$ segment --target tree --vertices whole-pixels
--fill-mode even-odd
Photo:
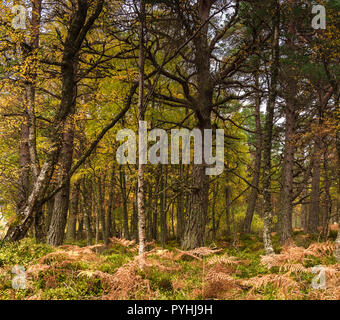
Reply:
[[[271,202],[271,167],[272,169],[271,161],[273,125],[274,112],[277,94],[277,87],[279,66],[280,46],[279,48],[280,6],[279,1],[275,0],[273,3],[273,7],[274,11],[272,23],[273,32],[272,41],[272,57],[270,75],[270,82],[269,95],[266,108],[266,115],[263,148],[264,152],[263,156],[264,160],[263,179],[264,209],[264,224],[263,237],[266,254],[272,254],[274,251],[271,240],[271,235],[272,212],[273,210]]]
[[[139,127],[144,122],[145,118],[145,110],[146,106],[144,98],[144,83],[145,79],[144,72],[145,61],[144,46],[146,14],[145,13],[145,0],[140,0],[139,5],[139,62],[138,66],[139,82],[138,109],[138,113]],[[138,171],[138,184],[137,199],[138,221],[138,225],[139,233],[138,231],[139,245],[139,255],[143,254],[145,250],[146,234],[146,227],[145,196],[145,165],[143,159],[139,156]],[[145,143],[142,139],[147,137],[139,137],[141,143],[139,144],[140,146]],[[147,150],[140,150],[140,152],[144,152]]]
[[[74,63],[85,38],[88,32],[101,12],[103,7],[103,1],[99,0],[93,13],[87,18],[90,10],[88,6],[87,0],[79,0],[78,5],[70,22],[69,29],[65,40],[61,68],[62,80],[61,101],[52,125],[51,126],[50,138],[51,144],[44,162],[34,184],[26,205],[20,211],[21,220],[19,225],[9,228],[5,238],[7,240],[15,241],[23,238],[26,234],[34,218],[33,215],[43,196],[50,180],[53,171],[60,153],[63,132],[68,118],[73,109],[76,96],[76,71]]]

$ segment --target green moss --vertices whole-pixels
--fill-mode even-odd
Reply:
[[[24,239],[20,241],[12,243],[4,243],[0,248],[0,267],[6,265],[11,265],[13,266],[17,264],[26,267],[32,262],[49,253],[55,250],[53,248],[45,244],[36,244],[33,239]]]
[[[156,291],[157,290],[158,290],[164,293],[165,292],[172,292],[173,290],[172,284],[171,281],[171,274],[162,272],[155,267],[153,267],[147,272],[146,277],[150,282],[151,289]]]

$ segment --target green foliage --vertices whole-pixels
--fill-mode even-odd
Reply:
[[[36,244],[34,239],[26,238],[19,242],[11,243],[4,243],[0,248],[0,267],[4,265],[11,265],[13,266],[17,264],[25,267],[30,263],[39,258],[53,251],[53,248],[44,244]]]

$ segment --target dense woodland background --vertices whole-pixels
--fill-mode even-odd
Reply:
[[[281,250],[281,245],[292,245],[296,235],[311,241],[323,242],[321,258],[330,250],[340,259],[340,169],[339,80],[340,37],[339,0],[322,1],[170,0],[57,0],[7,1],[3,0],[0,9],[0,191],[3,246],[27,238],[34,238],[37,245],[61,246],[65,243],[89,247],[103,243],[105,249],[117,243],[127,249],[137,242],[140,256],[156,244],[167,250],[169,245],[199,261],[202,257],[198,248],[210,246],[217,249],[227,246],[236,250],[246,238],[260,243],[259,252],[270,255]],[[116,140],[116,132],[125,127],[137,132],[140,120],[148,121],[149,129],[160,128],[169,131],[174,128],[225,129],[225,170],[220,176],[206,176],[205,165],[117,164],[116,152],[121,143]],[[312,5],[324,4],[327,14],[327,29],[312,29]],[[11,8],[15,3],[27,7],[26,29],[13,29]],[[303,257],[313,251],[303,252]]]

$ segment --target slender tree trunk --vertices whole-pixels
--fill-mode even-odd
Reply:
[[[294,149],[295,119],[294,90],[293,90],[292,94],[289,98],[287,102],[285,111],[286,115],[285,134],[285,138],[284,155],[282,173],[282,187],[280,209],[280,220],[281,224],[280,233],[280,240],[282,244],[283,244],[292,237],[292,223],[293,201],[293,180],[294,158]],[[293,87],[289,86],[290,90]],[[295,87],[295,81],[294,84]]]
[[[218,196],[218,192],[219,188],[218,179],[216,182],[215,190],[213,195],[212,206],[212,240],[215,240],[216,236],[216,230],[217,232],[216,223],[216,213],[215,211],[216,207],[216,203]]]
[[[317,230],[319,223],[320,199],[320,182],[321,160],[321,154],[322,144],[321,137],[315,137],[314,148],[312,164],[312,186],[310,199],[309,214],[308,224],[307,231],[312,234],[316,234],[318,230]]]
[[[328,166],[327,161],[328,163],[329,159],[327,159],[327,146],[326,146],[324,154],[323,165],[324,179],[324,183],[325,195],[323,209],[324,209],[322,222],[322,238],[326,241],[328,236],[329,230],[329,224],[332,211],[332,200],[330,190],[331,186],[331,182],[329,176],[328,170]]]
[[[27,117],[23,117],[23,122],[21,128],[21,141],[19,155],[19,163],[20,167],[18,183],[18,190],[17,211],[19,215],[21,209],[24,207],[26,202],[29,195],[30,170],[30,157],[28,143],[28,132]]]
[[[147,240],[150,241],[152,240],[152,204],[153,200],[152,193],[152,186],[150,182],[148,185],[148,191],[147,210],[147,226],[146,230],[147,236]]]
[[[156,176],[155,180],[156,182],[155,191],[155,195],[156,195],[153,200],[153,205],[152,226],[152,239],[156,241],[158,240],[158,212],[159,208],[158,203],[159,198],[158,195],[160,191],[160,187],[161,175],[160,166],[158,166],[156,170]]]
[[[254,116],[255,116],[256,134],[256,144],[255,157],[254,170],[252,182],[252,186],[251,193],[249,198],[248,203],[246,214],[243,226],[243,230],[246,234],[251,232],[251,226],[254,213],[258,196],[258,190],[260,178],[261,163],[262,145],[262,131],[260,113],[261,98],[259,93],[257,93],[256,96]],[[255,77],[255,84],[258,89],[258,85],[259,87],[258,80],[258,74]]]
[[[230,191],[229,187],[227,183],[227,175],[226,173],[226,178],[225,193],[225,200],[226,218],[226,235],[227,237],[231,236],[231,225],[230,204]]]
[[[145,8],[145,0],[139,0],[139,24],[140,22],[139,31],[139,62],[138,66],[139,72],[139,92],[138,101],[139,123],[144,122],[145,115],[144,86],[144,80],[145,76],[144,71],[145,62],[144,45],[146,21]],[[138,181],[137,204],[138,215],[139,253],[140,255],[144,253],[145,249],[146,237],[146,230],[145,194],[145,164],[142,163],[141,159],[139,159],[138,168]],[[141,149],[141,144],[139,144],[139,145]],[[142,150],[143,153],[146,150]]]
[[[99,206],[98,206],[101,229],[102,237],[105,246],[108,246],[108,236],[106,228],[105,206],[105,189],[106,191],[105,185],[105,171],[104,174],[104,178],[102,179],[101,180],[101,175],[99,175],[98,180],[98,194]]]
[[[303,194],[303,198],[304,198],[301,210],[301,228],[305,231],[303,232],[307,232],[308,210],[309,211],[307,200],[308,194],[308,186],[307,184],[304,188]]]
[[[49,233],[48,232],[52,217],[53,211],[54,202],[54,198],[53,198],[49,200],[48,200],[46,204],[46,209],[47,213],[46,213],[45,230],[45,234]]]
[[[277,93],[277,88],[279,64],[279,54],[280,56],[279,39],[280,13],[280,4],[278,0],[275,0],[275,11],[273,17],[273,27],[274,29],[272,43],[272,61],[270,73],[271,77],[268,100],[266,110],[266,119],[265,121],[263,153],[264,161],[263,183],[264,203],[264,223],[263,238],[266,254],[270,254],[274,253],[271,238],[272,213],[273,211],[271,195],[271,156],[272,148],[273,126],[274,112]]]
[[[35,84],[37,77],[37,72],[36,67],[29,68],[29,74],[25,75],[26,86],[25,84],[26,97],[27,133],[27,138],[30,162],[32,178],[32,184],[34,184],[40,172],[40,166],[37,154],[36,141],[36,127],[35,104]],[[39,44],[40,28],[41,0],[34,0],[32,3],[32,12],[31,29],[30,33],[31,37],[30,45],[31,51],[28,53],[26,62],[35,66],[36,64]],[[35,229],[35,237],[37,242],[44,242],[45,240],[44,219],[42,205],[38,202],[35,207],[34,217],[35,221],[34,225]]]
[[[78,225],[78,229],[76,233],[77,240],[81,240],[83,239],[83,235],[85,215],[85,205],[83,201],[81,196],[83,193],[82,187],[82,183],[83,177],[80,181],[80,185],[79,190],[80,190],[79,201],[79,206]]]
[[[167,173],[167,167],[165,166],[161,166],[161,184],[160,205],[160,215],[161,243],[164,248],[164,246],[167,240],[167,204],[166,193],[167,177],[166,179]]]
[[[86,180],[84,177],[82,181],[83,185],[83,189],[82,198],[84,206],[84,219],[83,217],[86,233],[87,241],[87,245],[91,245],[92,243],[93,234],[91,228],[91,223],[92,203],[92,196],[88,189],[86,187]]]
[[[126,184],[126,177],[125,172],[121,166],[120,167],[120,183],[123,201],[123,238],[128,239],[130,238],[128,220],[128,198]]]
[[[340,199],[340,130],[337,130],[336,137],[336,145],[338,160],[338,173],[337,171],[338,177],[338,196]],[[334,255],[339,263],[340,261],[340,217],[338,217],[338,224],[339,228],[337,238],[335,242],[335,248]]]
[[[138,216],[137,205],[137,201],[134,201],[133,204],[133,215],[131,221],[132,227],[131,225],[133,239],[135,239],[137,243],[138,241]]]
[[[112,237],[115,233],[116,232],[115,228],[115,224],[114,222],[115,220],[113,216],[113,210],[114,196],[114,192],[115,174],[114,167],[112,167],[110,182],[109,193],[108,208],[106,218],[107,216],[106,227],[106,232],[108,236],[108,238]]]
[[[75,240],[76,238],[76,227],[78,214],[79,210],[80,186],[80,180],[78,180],[75,184],[73,189],[71,207],[69,211],[69,217],[67,227],[66,239],[69,240]]]
[[[176,222],[177,230],[177,238],[180,243],[182,241],[183,233],[183,228],[185,219],[184,218],[184,197],[182,189],[183,171],[183,166],[184,165],[180,164],[179,171],[179,180],[181,184],[178,196],[177,197],[177,206],[176,210],[177,216],[177,224]]]
[[[296,118],[296,104],[297,102],[295,98],[297,94],[296,80],[294,79],[295,73],[294,69],[288,66],[288,75],[286,96],[285,115],[285,136],[284,153],[281,176],[282,184],[282,188],[280,198],[280,217],[279,215],[280,223],[280,240],[282,244],[292,238],[292,224],[293,202],[293,181],[294,159],[294,141]],[[294,39],[296,34],[295,29],[296,18],[294,14],[295,6],[295,0],[290,0],[291,9],[290,19],[288,28],[287,45],[294,55],[295,50]]]

